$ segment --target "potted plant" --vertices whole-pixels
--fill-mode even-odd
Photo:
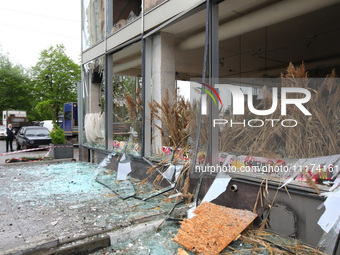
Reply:
[[[65,143],[66,140],[64,130],[55,124],[54,124],[52,129],[49,134],[52,140],[52,145],[50,154],[54,159],[73,158],[74,154],[73,153],[73,146],[69,146],[71,145]]]

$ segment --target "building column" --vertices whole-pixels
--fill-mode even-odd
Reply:
[[[160,33],[152,36],[151,59],[151,73],[152,99],[156,101],[161,104],[162,98],[166,96],[166,91],[168,90],[170,98],[174,98],[176,86],[175,73],[175,43],[174,38],[171,34],[160,32]],[[161,133],[153,124],[152,130],[152,153],[155,154],[162,152],[162,138]],[[162,123],[158,120],[154,119],[152,123],[158,126],[162,127]],[[146,54],[150,54],[148,51]]]

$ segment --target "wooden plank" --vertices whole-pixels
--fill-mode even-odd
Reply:
[[[189,255],[184,249],[180,248],[179,247],[177,255]]]
[[[194,253],[208,255],[218,254],[244,230],[257,216],[257,215],[247,210],[233,209],[207,202],[203,202],[198,206],[194,212],[196,216],[190,219],[185,219],[182,223],[177,235],[173,239],[175,242]]]

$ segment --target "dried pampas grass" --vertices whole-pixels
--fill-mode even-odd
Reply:
[[[303,105],[311,112],[312,116],[305,116],[297,107],[287,107],[287,119],[295,119],[299,124],[293,128],[285,128],[280,125],[270,126],[259,128],[230,127],[226,125],[220,133],[220,144],[219,148],[221,152],[241,152],[248,155],[268,157],[272,158],[279,157],[308,158],[339,154],[340,150],[340,86],[335,79],[336,76],[334,71],[328,76],[324,80],[322,84],[318,86],[311,84],[308,78],[308,74],[303,63],[300,67],[296,67],[291,63],[287,69],[287,73],[281,75],[283,87],[302,87],[310,90],[312,97],[310,101]],[[281,112],[281,106],[278,104],[277,110],[269,116],[256,116],[252,114],[248,114],[245,119],[282,119]],[[272,95],[268,91],[264,91],[264,99],[254,108],[259,109],[268,109],[272,104]],[[292,95],[297,98],[302,95]],[[237,122],[239,118],[234,118]]]
[[[163,146],[177,147],[181,143],[183,147],[187,145],[186,139],[184,139],[188,136],[190,125],[190,103],[184,100],[185,98],[178,96],[176,92],[174,98],[171,98],[167,90],[165,96],[162,100],[160,104],[155,100],[148,102],[152,115],[152,119],[156,119],[161,122],[161,126],[154,124],[155,127],[160,130],[162,136]]]

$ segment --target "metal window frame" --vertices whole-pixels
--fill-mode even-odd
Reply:
[[[209,37],[209,81],[210,85],[214,88],[216,83],[218,83],[219,75],[219,36],[218,32],[219,26],[219,5],[213,0],[208,11],[210,12],[210,26],[208,27]],[[211,98],[209,96],[209,133],[208,156],[210,165],[219,165],[219,148],[218,144],[219,136],[218,127],[216,128],[213,127],[213,119],[218,118],[218,109],[214,106]]]

